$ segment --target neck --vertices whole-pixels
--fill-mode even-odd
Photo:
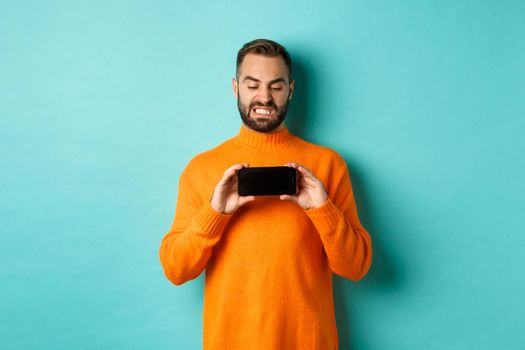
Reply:
[[[294,139],[294,137],[288,130],[284,123],[281,123],[278,128],[270,132],[259,132],[250,128],[243,124],[240,128],[240,132],[234,139],[234,141],[245,146],[257,149],[278,149]]]
[[[261,132],[257,130],[255,130],[247,126],[243,121],[242,126],[242,127],[251,131],[256,132],[263,134],[270,134],[278,132],[284,129],[285,127],[285,125],[284,120],[277,128],[271,131],[267,132]]]

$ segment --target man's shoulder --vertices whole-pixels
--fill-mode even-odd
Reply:
[[[186,166],[185,171],[190,171],[196,168],[208,167],[212,164],[216,162],[218,158],[222,156],[226,150],[230,145],[232,139],[228,139],[211,148],[206,149],[194,155],[189,161]]]
[[[333,162],[344,162],[344,160],[340,153],[335,149],[325,145],[320,144],[298,137],[300,143],[302,148],[304,148],[307,153],[320,160],[324,159]]]

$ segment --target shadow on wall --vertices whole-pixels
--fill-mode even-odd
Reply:
[[[309,125],[308,121],[311,120],[309,113],[313,110],[312,105],[312,91],[309,86],[312,86],[312,80],[315,80],[315,75],[312,73],[316,70],[309,66],[306,59],[293,56],[293,66],[292,77],[295,81],[293,97],[290,103],[288,112],[285,120],[286,125],[291,132],[299,136],[302,136],[308,134],[307,129]]]
[[[343,154],[345,150],[337,150],[344,157],[350,172],[351,180],[360,220],[372,237],[373,251],[373,261],[369,273],[360,281],[356,283],[334,274],[333,282],[334,292],[334,298],[340,349],[358,349],[362,350],[367,348],[367,334],[362,334],[359,319],[355,317],[356,309],[353,305],[360,304],[359,296],[369,294],[384,294],[390,290],[398,290],[403,279],[399,274],[399,270],[393,258],[388,255],[388,249],[384,248],[387,243],[382,240],[378,227],[385,229],[383,225],[378,225],[371,210],[367,203],[371,203],[366,196],[367,192],[363,185],[364,181],[358,165],[352,162],[351,158]],[[323,88],[323,82],[316,73],[320,70],[311,62],[313,56],[303,52],[303,56],[293,56],[293,77],[295,81],[295,90],[286,119],[286,125],[294,133],[301,137],[315,134],[311,121],[319,116],[313,115],[314,104],[318,102],[319,91]]]
[[[399,290],[405,278],[401,275],[398,261],[389,254],[388,246],[380,232],[385,226],[378,224],[369,205],[373,201],[366,196],[365,181],[358,168],[347,156],[343,156],[349,169],[355,199],[360,221],[371,236],[372,240],[373,259],[371,268],[367,275],[360,281],[354,282],[334,274],[333,280],[334,298],[340,349],[367,349],[367,333],[359,330],[365,330],[360,325],[360,320],[356,316],[355,305],[360,303],[359,297],[369,294],[388,296],[392,291]]]

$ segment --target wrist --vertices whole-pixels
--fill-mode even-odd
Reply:
[[[316,209],[321,207],[327,202],[328,198],[328,196],[326,196],[320,199],[315,201],[312,206],[305,210],[311,210]]]
[[[215,203],[210,202],[210,205],[213,210],[220,214],[224,214],[224,210],[223,210],[215,205],[213,204]]]

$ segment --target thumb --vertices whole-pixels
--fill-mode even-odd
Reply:
[[[239,196],[239,206],[242,206],[246,204],[255,200],[255,196]]]

